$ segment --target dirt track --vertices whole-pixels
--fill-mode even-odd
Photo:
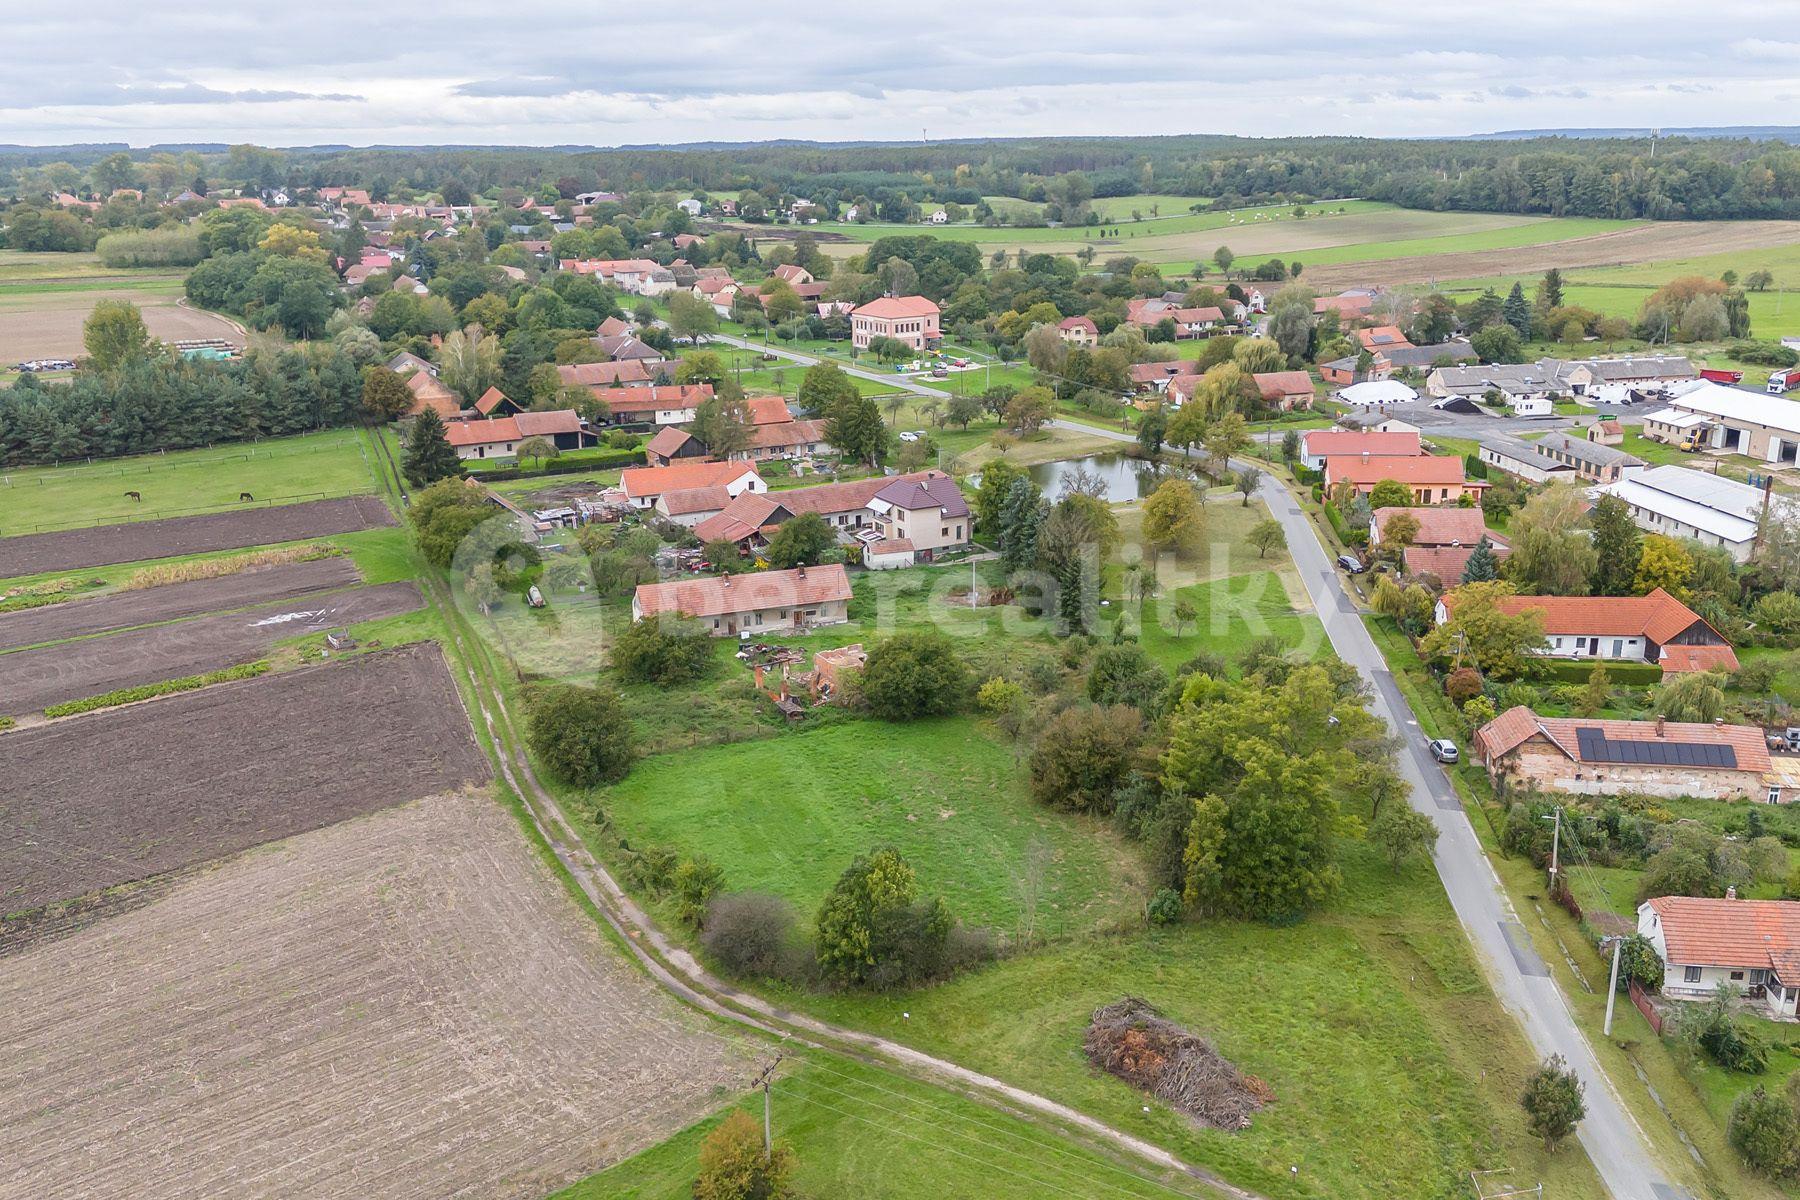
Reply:
[[[1366,285],[1381,285],[1540,273],[1553,267],[1565,270],[1672,260],[1800,242],[1800,221],[1722,221],[1718,222],[1661,222],[1619,231],[1519,247],[1306,267],[1303,282],[1317,290]]]
[[[0,651],[70,638],[86,636],[231,609],[352,584],[360,577],[349,556],[336,556],[307,561],[258,567],[221,577],[120,592],[0,615]]]
[[[18,912],[190,865],[490,776],[488,761],[478,750],[438,647],[428,643],[308,669],[230,684],[0,735],[0,830],[0,913]]]
[[[0,539],[0,579],[51,571],[75,569],[297,540],[395,524],[393,517],[382,500],[373,496],[358,496],[296,504],[34,534]]]
[[[754,1069],[748,1055],[699,1030],[697,1019],[625,964],[530,851],[512,819],[487,797],[443,795],[313,832],[203,871],[141,909],[0,961],[0,1011],[11,1015],[0,1040],[0,1199],[76,1197],[540,1197],[673,1133],[714,1103],[715,1088],[742,1089]]]
[[[258,659],[278,640],[417,610],[423,602],[415,583],[401,582],[300,596],[245,609],[0,654],[0,711],[12,716],[33,712],[52,704],[95,696],[114,690],[189,676]]]

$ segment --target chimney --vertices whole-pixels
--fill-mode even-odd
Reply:
[[[797,578],[804,579],[806,576],[806,570],[804,565],[797,566]]]
[[[1660,738],[1665,736],[1665,717],[1658,715],[1655,725],[1655,735]]]
[[[1714,717],[1714,724],[1715,728],[1723,728],[1725,724],[1724,717]]]
[[[1730,900],[1734,900],[1738,899],[1735,885],[1729,885],[1724,899]]]

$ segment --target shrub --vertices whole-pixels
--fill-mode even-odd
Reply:
[[[1727,1133],[1728,1141],[1750,1167],[1759,1173],[1772,1178],[1790,1177],[1800,1165],[1800,1125],[1793,1106],[1783,1097],[1769,1094],[1762,1086],[1757,1087],[1739,1097],[1733,1106],[1728,1119]]]
[[[1445,681],[1445,694],[1456,707],[1460,708],[1476,696],[1481,694],[1483,686],[1479,671],[1471,667],[1461,667],[1450,672]]]
[[[1172,888],[1165,887],[1157,890],[1147,905],[1146,914],[1151,925],[1165,926],[1178,922],[1183,916],[1183,904],[1180,894]]]
[[[712,638],[700,622],[688,618],[653,616],[632,623],[614,640],[611,650],[611,664],[626,678],[634,681],[671,684],[701,678],[713,663]]]
[[[1543,1139],[1546,1151],[1553,1151],[1557,1144],[1570,1133],[1585,1115],[1584,1085],[1559,1055],[1551,1055],[1528,1080],[1521,1102],[1528,1115],[1528,1124],[1532,1132]]]
[[[900,633],[877,644],[869,653],[862,675],[863,698],[873,714],[888,720],[900,721],[956,712],[965,701],[972,680],[959,649],[946,636],[934,629]]]
[[[681,861],[673,872],[671,882],[678,919],[694,928],[699,928],[704,921],[711,898],[717,892],[723,881],[723,870],[706,856],[697,854]]]
[[[952,918],[940,899],[920,900],[916,876],[902,856],[890,847],[854,859],[823,901],[817,919],[816,953],[821,968],[839,983],[883,988],[924,980],[942,972]]]
[[[1624,939],[1621,945],[1618,986],[1621,991],[1628,990],[1629,984],[1635,982],[1645,989],[1654,991],[1662,986],[1664,971],[1663,963],[1648,939],[1637,934]]]
[[[793,1195],[790,1179],[795,1168],[795,1153],[785,1141],[774,1141],[770,1155],[765,1161],[761,1129],[757,1121],[742,1109],[734,1109],[702,1142],[699,1153],[700,1169],[691,1189],[694,1200],[784,1200]]]
[[[612,693],[565,684],[539,686],[529,698],[528,744],[531,752],[551,775],[567,783],[587,787],[619,779],[628,772],[633,753],[630,726],[622,706]]]
[[[1028,764],[1033,795],[1040,802],[1059,808],[1098,813],[1109,812],[1119,790],[1129,781],[1143,741],[1142,717],[1133,707],[1080,707],[1069,708],[1052,719],[1041,732]]]
[[[791,953],[796,941],[796,922],[792,908],[780,897],[758,892],[715,893],[708,902],[701,940],[703,947],[729,973],[744,978],[785,977],[791,968]]]

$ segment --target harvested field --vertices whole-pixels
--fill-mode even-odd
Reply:
[[[103,299],[122,300],[139,306],[150,335],[168,342],[189,339],[224,339],[242,347],[246,338],[240,326],[222,316],[178,303],[180,283],[156,281],[145,286],[107,286],[108,281],[100,280],[71,291],[38,291],[0,301],[0,362],[8,365],[26,359],[51,357],[78,358],[85,354],[82,328],[95,303]]]
[[[717,1102],[714,1089],[742,1090],[754,1063],[627,966],[530,851],[515,823],[491,798],[442,795],[313,832],[197,873],[146,906],[0,961],[0,1010],[14,1015],[0,1044],[9,1066],[0,1082],[0,1198],[326,1196],[540,1197],[672,1135]]]
[[[119,689],[195,675],[260,658],[279,640],[418,610],[424,603],[415,583],[404,581],[327,593],[300,596],[244,609],[0,654],[0,706],[9,716],[30,713],[56,703],[96,696]],[[31,610],[33,615],[49,616],[55,608]]]
[[[15,913],[159,874],[488,777],[490,764],[477,748],[439,648],[429,642],[290,673],[275,674],[0,735],[8,768],[0,778],[0,866],[0,913]]]
[[[54,532],[38,533],[0,539],[0,578],[255,546],[393,525],[395,521],[384,502],[372,495],[341,498]]]
[[[353,560],[347,554],[301,562],[255,568],[215,578],[116,593],[0,615],[0,652],[42,643],[109,632],[227,610],[349,585],[360,579]]]
[[[1656,222],[1624,230],[1518,247],[1417,256],[1365,262],[1306,266],[1304,281],[1315,290],[1495,276],[1537,274],[1554,267],[1562,270],[1627,265],[1787,245],[1800,242],[1800,221]]]

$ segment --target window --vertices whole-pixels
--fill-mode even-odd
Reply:
[[[1683,981],[1686,983],[1698,983],[1701,979],[1701,969],[1699,966],[1689,965],[1684,968],[1684,974]]]
[[[1737,982],[1743,981],[1745,976],[1743,971],[1732,971],[1729,976],[1732,981]]]
[[[1623,642],[1619,639],[1614,639],[1612,643],[1612,657],[1617,658],[1622,657],[1623,647]]]

